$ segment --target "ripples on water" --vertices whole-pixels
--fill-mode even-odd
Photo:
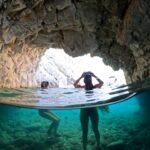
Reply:
[[[81,130],[79,118],[79,109],[60,110],[53,110],[61,119],[59,129],[60,134],[62,135],[57,141],[53,142],[47,139],[47,132],[49,125],[51,122],[39,116],[37,109],[32,109],[20,107],[15,107],[8,105],[4,105],[0,104],[0,150],[77,150],[82,149],[81,138]],[[149,91],[150,87],[150,83],[149,79],[130,85],[121,87],[113,90],[107,89],[107,94],[108,95],[98,100],[100,101],[99,105],[113,103],[113,101],[118,102],[118,98],[120,101],[125,95],[125,97],[133,93],[137,94],[126,101],[107,106],[109,107],[109,112],[106,112],[101,109],[99,112],[100,118],[99,126],[101,134],[101,141],[103,148],[102,150],[107,150],[110,143],[114,142],[118,142],[118,147],[120,143],[120,146],[126,150],[149,150],[150,144],[150,125],[149,116],[150,104],[149,99],[150,95]],[[58,89],[61,90],[61,94],[56,96],[55,99],[59,98],[63,95],[65,95],[69,102],[70,95],[76,93],[73,98],[77,102],[74,107],[88,106],[93,105],[93,100],[95,106],[97,98],[103,92],[93,91],[98,94],[93,99],[93,93],[87,93],[86,94],[84,90],[80,91],[79,89]],[[14,104],[14,100],[18,97],[23,95],[25,103],[30,96],[32,96],[32,99],[29,99],[31,105],[33,98],[35,101],[37,97],[41,99],[41,95],[36,93],[37,89],[32,90],[30,89],[1,89],[0,96],[1,103],[8,100],[12,99],[11,104]],[[89,150],[93,149],[93,144],[95,141],[93,134],[90,128],[89,135]],[[84,105],[77,105],[78,101],[84,103]],[[79,92],[82,95],[80,101],[78,96]],[[50,97],[43,94],[43,98],[46,97],[45,100]],[[59,106],[64,107],[61,103],[59,103]],[[19,97],[16,102],[20,102]],[[61,101],[64,103],[65,98]],[[73,108],[72,104],[68,104]],[[68,109],[68,106],[64,106],[67,108]]]

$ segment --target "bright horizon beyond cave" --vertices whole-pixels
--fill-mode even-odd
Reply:
[[[46,50],[39,63],[36,74],[36,78],[39,84],[42,80],[47,80],[51,82],[56,82],[58,88],[59,87],[72,87],[73,80],[75,80],[85,71],[91,71],[101,78],[104,81],[105,85],[117,84],[118,85],[126,84],[125,76],[124,75],[123,70],[119,69],[118,71],[114,71],[110,66],[105,65],[100,57],[96,56],[92,57],[88,54],[82,56],[76,57],[69,56],[69,55],[65,53],[63,49],[57,49],[51,48],[47,50]],[[70,82],[68,82],[68,77],[70,80]],[[95,80],[92,81],[95,82]]]

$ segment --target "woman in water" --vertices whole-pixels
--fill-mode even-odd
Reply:
[[[56,115],[50,111],[45,109],[41,109],[40,111],[39,109],[39,115],[47,119],[52,121],[52,122],[48,130],[48,135],[52,136],[50,137],[56,137],[60,135],[57,133],[57,132],[60,120],[57,115]],[[47,90],[49,86],[49,82],[47,81],[42,81],[41,84],[41,89],[42,91],[46,91],[46,88]]]
[[[97,108],[82,108],[80,111],[80,118],[82,129],[82,134],[83,146],[83,150],[86,150],[87,144],[88,127],[89,117],[91,120],[92,126],[96,139],[97,145],[97,149],[100,149],[100,134],[98,129],[98,125],[99,119]],[[86,90],[91,90],[95,88],[101,88],[102,84],[103,86],[103,81],[101,80],[95,75],[91,72],[84,72],[79,79],[76,80],[74,84],[75,88],[84,88]],[[93,85],[92,81],[92,77],[94,77],[98,82],[98,84]],[[85,85],[80,85],[79,82],[83,77]]]

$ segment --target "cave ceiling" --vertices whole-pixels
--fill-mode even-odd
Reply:
[[[150,0],[113,0],[115,1],[107,0],[0,0],[0,55],[1,71],[8,70],[3,66],[8,59],[8,67],[10,67],[9,63],[20,62],[20,60],[22,64],[32,63],[35,68],[40,58],[46,49],[51,47],[56,48],[63,48],[70,56],[80,56],[89,52],[93,56],[98,56],[102,57],[105,64],[111,66],[115,70],[122,69],[126,72],[126,77],[131,81],[139,80],[150,76],[150,71],[149,67],[150,63],[150,11]],[[19,74],[16,68],[12,67],[14,73]]]

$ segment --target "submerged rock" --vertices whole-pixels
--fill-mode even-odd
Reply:
[[[125,145],[124,141],[120,140],[113,142],[108,145],[107,148],[109,150],[124,150],[125,149]]]

